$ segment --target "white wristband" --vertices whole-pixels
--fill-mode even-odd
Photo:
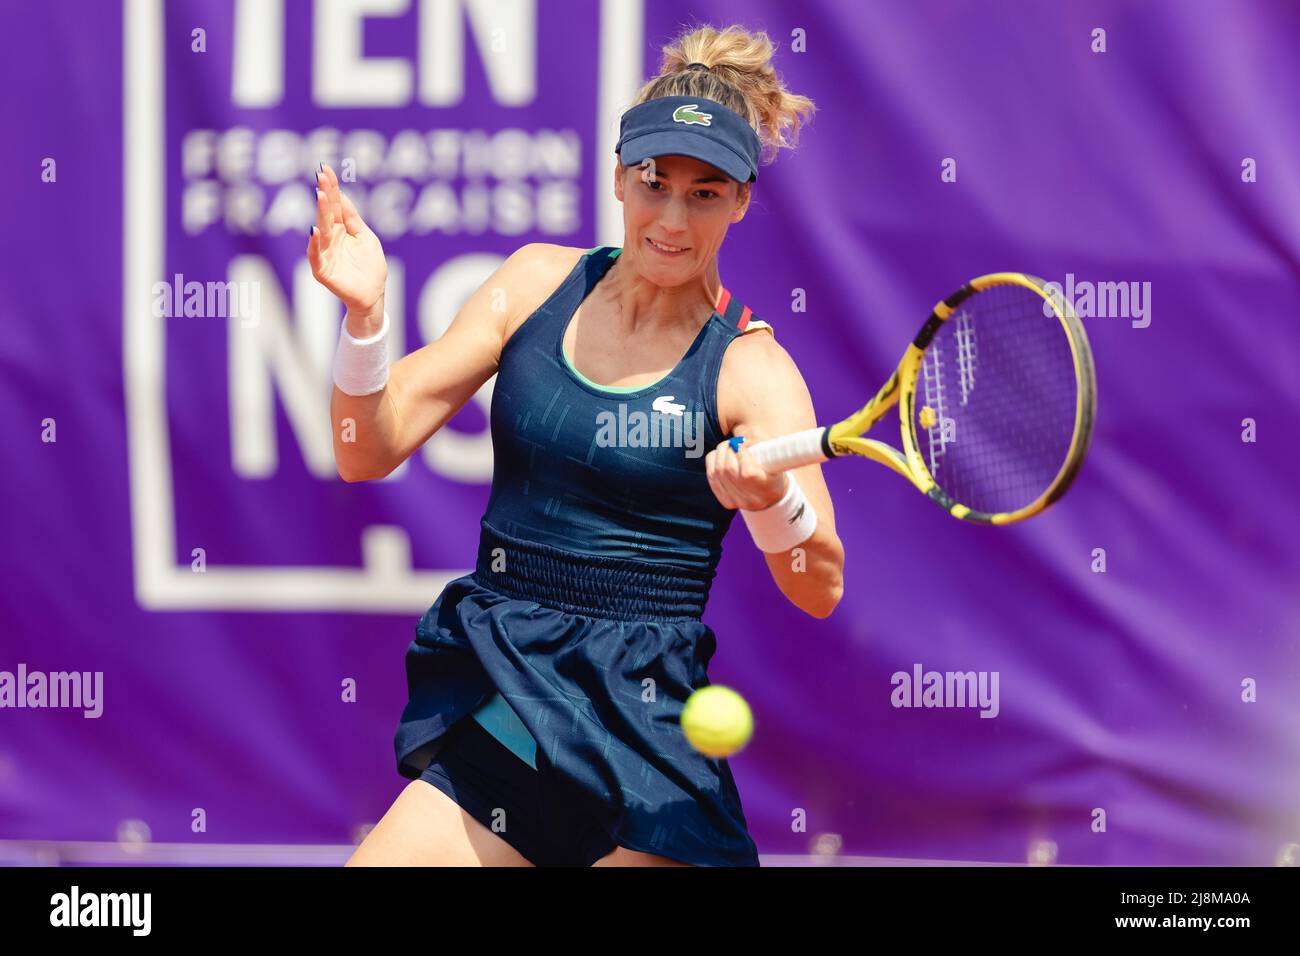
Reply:
[[[346,318],[342,326],[334,361],[333,376],[335,385],[346,394],[357,396],[370,395],[383,389],[387,383],[389,368],[387,337],[390,325],[389,316],[385,310],[380,331],[364,339],[356,339],[348,333]]]
[[[817,513],[808,501],[792,474],[787,473],[789,483],[786,493],[778,502],[762,510],[749,510],[741,509],[741,513],[757,546],[766,553],[784,553],[812,536],[817,525]]]

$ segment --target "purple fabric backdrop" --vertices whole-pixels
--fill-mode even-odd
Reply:
[[[5,446],[0,671],[102,672],[102,711],[0,708],[0,838],[114,840],[124,820],[142,820],[157,842],[347,842],[399,792],[390,740],[405,698],[402,652],[442,580],[471,566],[490,473],[483,394],[393,480],[349,486],[328,472],[327,361],[340,313],[303,272],[314,161],[371,154],[359,137],[330,152],[330,129],[407,147],[356,185],[397,269],[389,292],[411,349],[433,336],[500,258],[527,241],[621,244],[607,178],[618,114],[679,24],[692,20],[767,29],[785,82],[820,107],[799,148],[764,169],[752,210],[723,246],[722,281],[765,318],[803,371],[822,419],[839,418],[875,389],[936,299],[972,276],[1011,267],[1058,281],[1148,283],[1147,315],[1085,318],[1098,365],[1099,415],[1091,458],[1065,502],[1036,521],[1000,530],[949,519],[882,467],[844,462],[825,468],[846,553],[846,598],[829,620],[808,619],[784,599],[736,521],[706,619],[720,636],[711,679],[740,689],[756,711],[756,737],[732,763],[759,850],[1017,861],[1043,851],[1063,863],[1270,864],[1300,837],[1300,547],[1295,544],[1300,345],[1300,175],[1297,171],[1300,14],[1292,3],[1094,3],[1084,10],[1034,2],[655,3],[550,2],[510,5],[502,27],[458,12],[451,30],[408,13],[370,19],[359,32],[373,75],[348,77],[324,30],[327,4],[200,2],[54,2],[6,9],[4,212],[0,282]],[[892,707],[891,674],[924,670],[998,672],[999,712]],[[261,320],[150,315],[153,284],[179,273],[189,280],[257,283]],[[486,172],[467,169],[485,140],[505,129]]]

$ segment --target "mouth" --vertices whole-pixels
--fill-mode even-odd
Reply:
[[[685,254],[685,252],[689,251],[689,247],[675,247],[658,243],[654,240],[647,237],[646,242],[656,253],[667,258],[674,258]]]

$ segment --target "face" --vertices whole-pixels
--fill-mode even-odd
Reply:
[[[642,274],[661,285],[677,285],[703,270],[715,257],[730,225],[743,219],[749,203],[750,185],[738,183],[715,167],[691,157],[670,155],[655,157],[653,181],[639,166],[624,166],[616,160],[615,195],[624,204],[625,250]],[[650,239],[685,251],[674,253],[662,252],[653,246]]]

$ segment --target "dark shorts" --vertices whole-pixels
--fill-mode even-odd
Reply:
[[[448,730],[441,749],[419,777],[449,796],[469,814],[538,866],[589,866],[615,849],[618,843],[601,824],[609,812],[555,778],[540,753],[537,770],[531,767],[494,737],[472,717],[462,718]]]

